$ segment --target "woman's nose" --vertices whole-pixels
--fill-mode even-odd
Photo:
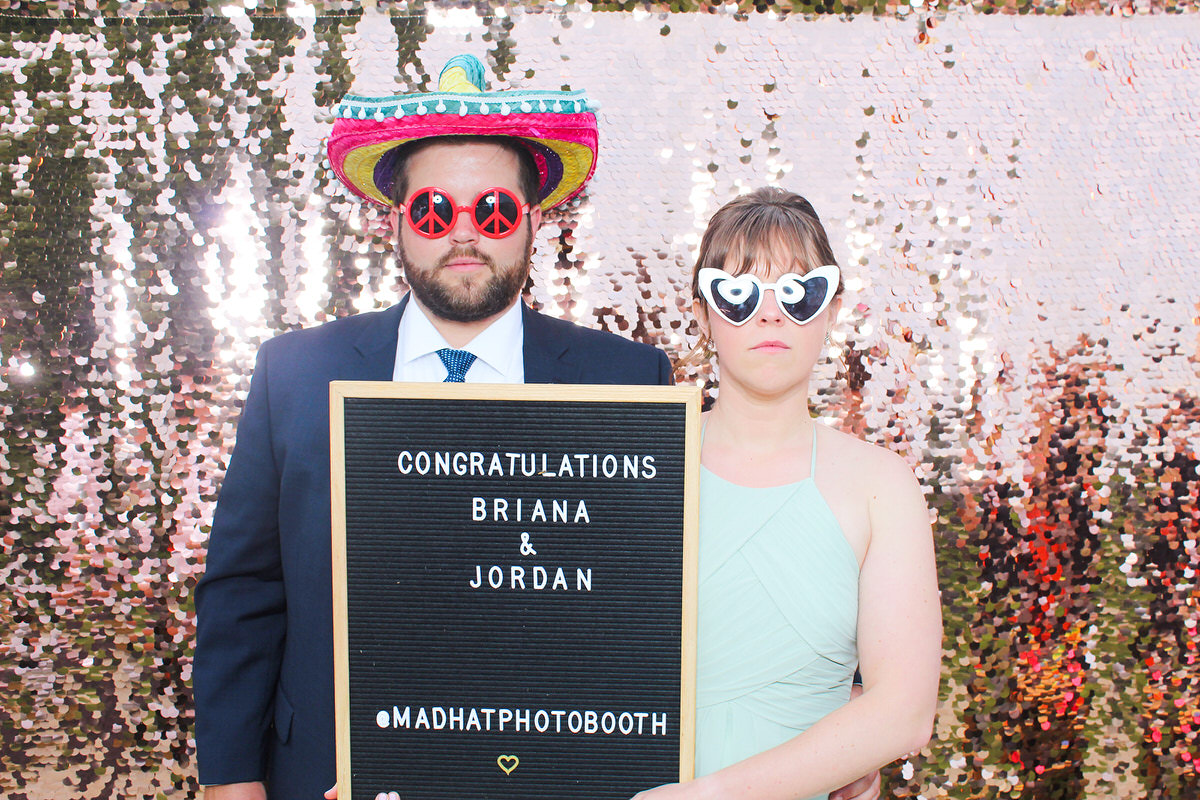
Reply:
[[[774,289],[768,289],[765,293],[763,300],[757,313],[758,321],[766,324],[771,323],[782,322],[783,315],[776,301],[776,293]]]

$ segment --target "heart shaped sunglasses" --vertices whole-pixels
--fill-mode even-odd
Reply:
[[[822,265],[802,274],[790,273],[780,276],[774,283],[766,283],[752,273],[733,276],[720,269],[704,268],[699,271],[699,290],[711,309],[726,321],[736,326],[742,325],[752,319],[760,307],[767,290],[774,290],[776,303],[785,316],[800,325],[808,323],[822,312],[833,299],[839,284],[840,271],[836,265]]]

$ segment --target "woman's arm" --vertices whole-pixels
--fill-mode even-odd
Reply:
[[[870,543],[859,576],[858,646],[864,691],[861,696],[818,721],[811,728],[787,742],[690,783],[660,787],[638,795],[639,800],[668,800],[672,798],[751,798],[755,800],[792,800],[831,791],[909,752],[922,748],[930,737],[937,704],[942,631],[929,512],[917,479],[898,456],[878,450],[859,478],[869,493]]]

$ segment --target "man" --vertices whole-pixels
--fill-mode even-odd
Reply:
[[[482,92],[482,65],[459,56],[442,72],[440,92],[403,98],[347,99],[330,139],[330,155],[336,171],[352,190],[377,203],[392,205],[397,257],[412,291],[397,307],[281,335],[260,351],[213,524],[206,573],[197,590],[198,635],[194,671],[199,769],[207,800],[235,798],[317,798],[335,782],[333,709],[328,420],[328,385],[331,380],[383,380],[669,384],[671,367],[662,351],[537,314],[518,299],[529,275],[532,236],[544,210],[577,194],[593,171],[596,147],[595,118],[580,92]],[[501,105],[525,103],[530,112],[502,114]]]

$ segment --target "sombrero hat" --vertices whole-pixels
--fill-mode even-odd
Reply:
[[[484,67],[476,57],[463,54],[452,58],[441,71],[437,92],[379,98],[349,95],[336,107],[336,119],[326,147],[333,170],[350,191],[371,202],[390,208],[396,148],[408,142],[429,137],[460,135],[495,135],[515,138],[531,152],[542,178],[538,201],[545,210],[576,196],[595,170],[598,136],[594,105],[582,91],[533,91],[529,90],[485,91]]]

